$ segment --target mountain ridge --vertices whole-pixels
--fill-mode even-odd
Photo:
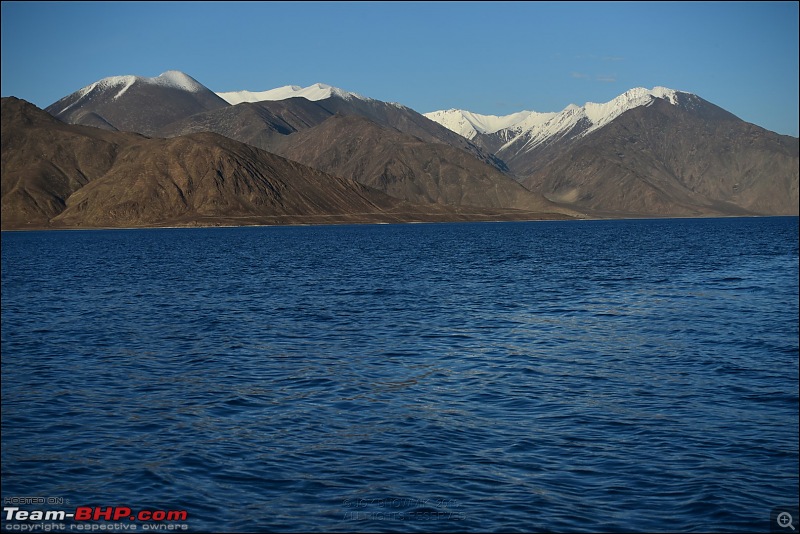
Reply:
[[[578,139],[565,150],[552,150],[548,153],[540,153],[540,164],[521,183],[556,202],[566,202],[577,209],[618,212],[641,216],[648,215],[702,216],[716,213],[724,215],[799,215],[798,191],[800,148],[797,138],[782,136],[725,114],[720,115],[712,108],[698,116],[691,111],[661,101],[649,106],[630,109],[610,124],[591,135]]]
[[[227,92],[217,92],[216,94],[231,105],[235,105],[245,102],[253,103],[257,102],[281,100],[298,97],[313,101],[322,100],[335,96],[348,100],[353,98],[367,101],[376,99],[370,98],[322,83],[316,83],[304,88],[296,85],[288,85],[264,91],[252,92],[247,90]]]
[[[283,155],[369,185],[395,183],[395,195],[416,201],[444,203],[454,207],[468,198],[483,206],[495,206],[482,164],[489,164],[507,177],[491,179],[516,181],[531,193],[579,213],[608,216],[767,215],[795,213],[797,201],[797,138],[783,138],[745,121],[694,94],[663,87],[633,88],[605,103],[571,104],[559,113],[520,112],[502,117],[457,112],[456,126],[446,126],[410,108],[369,98],[321,83],[306,87],[286,86],[263,92],[237,91],[217,94],[193,84],[189,76],[170,72],[153,79],[119,77],[72,94],[47,109],[68,122],[167,138],[210,131],[267,151]],[[363,143],[374,148],[372,153],[351,147],[334,156],[336,142],[351,143],[356,131],[366,132]],[[421,147],[417,142],[456,148],[470,156],[466,158],[445,148]],[[359,121],[342,122],[337,116],[356,116],[372,122],[374,127]],[[646,130],[656,128],[673,133],[657,138]],[[221,98],[220,94],[242,101],[234,105]],[[351,154],[359,164],[346,161],[344,154]],[[394,143],[403,150],[393,150],[385,143]],[[322,127],[326,121],[338,126]],[[346,123],[353,131],[340,129]],[[452,130],[464,131],[471,139]]]
[[[492,137],[503,139],[501,144],[492,143],[493,151],[500,155],[506,153],[510,147],[523,141],[522,146],[517,147],[517,151],[529,151],[558,137],[562,137],[575,130],[574,137],[583,137],[603,127],[625,112],[636,107],[652,105],[656,99],[664,100],[675,106],[694,106],[699,97],[691,93],[657,86],[652,89],[641,87],[633,88],[605,103],[586,102],[582,107],[571,103],[559,112],[522,111],[503,116],[483,115],[464,110],[454,109],[424,113],[428,118],[469,139],[489,144],[485,138]]]

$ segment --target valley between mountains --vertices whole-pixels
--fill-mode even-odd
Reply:
[[[695,95],[664,88],[635,88],[605,104],[573,105],[558,113],[520,112],[504,117],[483,116],[458,109],[421,114],[401,104],[383,102],[322,84],[306,87],[288,86],[261,92],[215,93],[184,73],[169,71],[157,77],[121,76],[105,78],[64,97],[43,110],[16,97],[2,98],[2,229],[78,228],[560,219],[585,218],[798,215],[798,138],[780,135],[746,122]]]

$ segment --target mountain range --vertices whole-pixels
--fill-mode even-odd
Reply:
[[[798,214],[798,139],[773,133],[749,123],[693,94],[657,87],[651,90],[635,88],[604,104],[587,103],[582,107],[571,105],[557,113],[521,112],[502,117],[479,115],[459,110],[437,111],[425,115],[459,133],[502,159],[524,186],[544,194],[547,198],[586,210],[611,216],[662,215],[697,215],[716,212],[729,215],[768,214]]]
[[[421,114],[401,104],[383,102],[323,84],[281,87],[267,91],[215,93],[184,73],[171,70],[157,77],[115,76],[90,84],[41,110],[17,98],[2,98],[2,228],[312,223],[325,222],[382,222],[424,220],[489,220],[606,217],[798,215],[798,139],[773,133],[743,120],[695,95],[666,88],[635,88],[604,104],[571,105],[559,113],[525,111],[498,118],[455,109]]]

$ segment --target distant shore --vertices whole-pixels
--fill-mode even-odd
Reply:
[[[595,221],[671,219],[755,218],[796,217],[799,215],[721,215],[717,214],[703,215],[668,216],[636,215],[605,217],[587,215],[583,217],[572,217],[557,213],[535,214],[513,210],[503,213],[481,213],[437,214],[433,213],[399,214],[378,213],[372,214],[313,216],[234,217],[195,219],[184,221],[172,221],[135,225],[104,226],[74,225],[38,225],[3,227],[0,232],[81,230],[113,230],[158,229],[265,227],[298,226],[365,225],[444,223],[463,222],[535,222],[558,221]]]

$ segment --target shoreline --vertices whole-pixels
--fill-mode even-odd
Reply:
[[[768,218],[798,218],[800,215],[714,215],[656,216],[652,215],[608,217],[571,217],[560,214],[552,214],[554,217],[542,218],[509,217],[491,218],[471,218],[433,217],[428,219],[400,220],[368,220],[360,219],[333,221],[300,221],[305,217],[289,216],[284,217],[299,220],[286,222],[261,222],[233,224],[225,220],[203,224],[198,221],[191,221],[184,224],[171,223],[129,226],[39,226],[8,228],[1,228],[0,232],[69,231],[113,230],[185,229],[283,227],[339,226],[352,225],[434,224],[447,223],[483,223],[528,222],[611,221],[648,220],[705,219]],[[317,217],[346,218],[349,216],[314,216]],[[263,219],[278,218],[282,216],[270,217],[258,218]]]

